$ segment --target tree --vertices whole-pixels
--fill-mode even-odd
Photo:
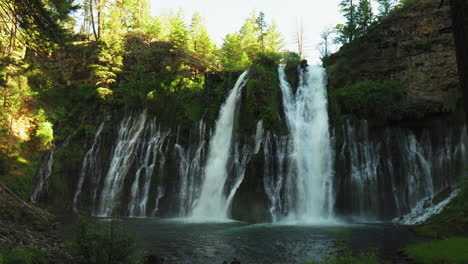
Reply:
[[[283,37],[282,36],[278,29],[278,26],[275,21],[272,21],[267,30],[265,34],[264,39],[265,51],[268,52],[280,52],[284,47],[285,46]]]
[[[298,25],[296,33],[296,42],[298,46],[298,54],[301,60],[302,58],[303,60],[304,52],[304,30],[303,25],[301,20],[301,23]]]
[[[321,56],[322,59],[330,55],[330,47],[331,43],[330,38],[333,33],[334,33],[334,29],[333,28],[327,27],[321,32],[320,36],[322,40],[319,44],[319,49]]]
[[[226,71],[234,71],[245,70],[251,65],[251,61],[246,53],[243,48],[243,45],[241,37],[239,33],[232,34],[228,34],[225,38],[221,50],[221,62],[223,66]]]
[[[260,12],[258,16],[256,21],[258,33],[258,38],[260,42],[261,51],[264,52],[265,52],[265,43],[264,38],[265,40],[266,31],[268,26],[266,22],[264,13],[262,12]]]
[[[243,46],[241,46],[248,56],[251,61],[255,60],[259,51],[261,50],[258,39],[259,33],[259,29],[257,23],[257,15],[253,11],[250,16],[246,19],[239,32],[239,35]]]
[[[189,40],[189,30],[188,30],[183,17],[184,17],[182,9],[179,9],[176,15],[169,17],[169,24],[170,32],[168,37],[168,41],[172,43],[173,47],[171,50],[173,52],[186,52]]]
[[[379,18],[381,19],[387,17],[390,13],[395,3],[395,0],[377,0],[377,1],[379,5],[378,9],[379,11]]]
[[[337,39],[336,37],[335,42],[340,43],[348,43],[354,40],[357,35],[357,21],[356,6],[354,0],[342,0],[339,5],[341,13],[342,13],[346,20],[345,24],[339,24],[335,27],[338,34]]]
[[[371,24],[373,19],[373,16],[371,4],[370,0],[360,0],[356,11],[356,19],[357,35],[360,36],[364,35]]]
[[[216,48],[215,44],[211,41],[202,17],[199,12],[195,12],[192,18],[192,21],[190,27],[190,49],[195,55],[195,56],[199,58],[201,62],[205,64],[205,66],[209,66],[214,64],[216,59],[215,52]]]

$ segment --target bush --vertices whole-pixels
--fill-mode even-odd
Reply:
[[[345,112],[351,113],[356,115],[359,117],[369,119],[375,121],[397,120],[401,118],[403,114],[396,104],[406,94],[397,81],[383,80],[385,81],[365,81],[357,83],[353,85],[348,85],[341,89],[336,90],[332,94],[336,99]]]
[[[17,247],[19,248],[15,248],[9,252],[6,256],[4,260],[4,264],[47,264],[48,262],[44,256],[41,253],[34,250],[23,248]],[[0,264],[2,263],[0,260]]]
[[[98,223],[92,220],[82,218],[78,224],[75,234],[75,238],[70,247],[70,251],[77,264],[127,264],[138,263],[140,259],[138,255],[136,246],[132,238],[124,231],[123,227],[116,218],[112,218],[108,223]]]

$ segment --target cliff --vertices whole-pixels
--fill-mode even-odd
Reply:
[[[374,81],[378,82],[393,81],[402,89],[402,93],[394,97],[382,98],[382,103],[395,106],[390,109],[376,109],[372,111],[390,111],[387,120],[415,119],[455,110],[460,99],[458,74],[455,47],[449,5],[447,0],[444,5],[439,7],[440,1],[428,0],[420,0],[408,5],[396,11],[380,23],[371,27],[368,34],[345,45],[336,53],[324,59],[324,65],[327,69],[329,77],[329,92],[333,115],[347,114],[353,114],[362,118],[375,119],[371,111],[365,112],[347,105],[347,97],[353,95],[339,90],[353,88],[353,86],[366,81]],[[380,93],[385,97],[387,93]],[[368,103],[363,100],[362,104]]]

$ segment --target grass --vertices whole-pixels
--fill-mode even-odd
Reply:
[[[436,240],[407,246],[404,251],[408,256],[409,258],[418,263],[423,264],[443,264],[447,263],[454,264],[464,264],[468,263],[468,237],[454,237],[449,239],[441,240]]]

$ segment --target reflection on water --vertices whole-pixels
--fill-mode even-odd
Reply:
[[[169,259],[178,264],[219,263],[237,258],[243,263],[304,263],[311,260],[319,260],[323,257],[330,255],[336,243],[337,234],[347,234],[348,239],[344,244],[356,251],[364,251],[376,249],[382,257],[390,260],[394,259],[397,250],[407,244],[419,240],[409,231],[399,226],[387,224],[360,224],[335,226],[294,226],[265,224],[253,225],[238,222],[206,224],[198,223],[186,223],[179,221],[152,219],[126,219],[125,224],[130,232],[134,233],[138,241],[144,249],[146,254],[154,254]]]

